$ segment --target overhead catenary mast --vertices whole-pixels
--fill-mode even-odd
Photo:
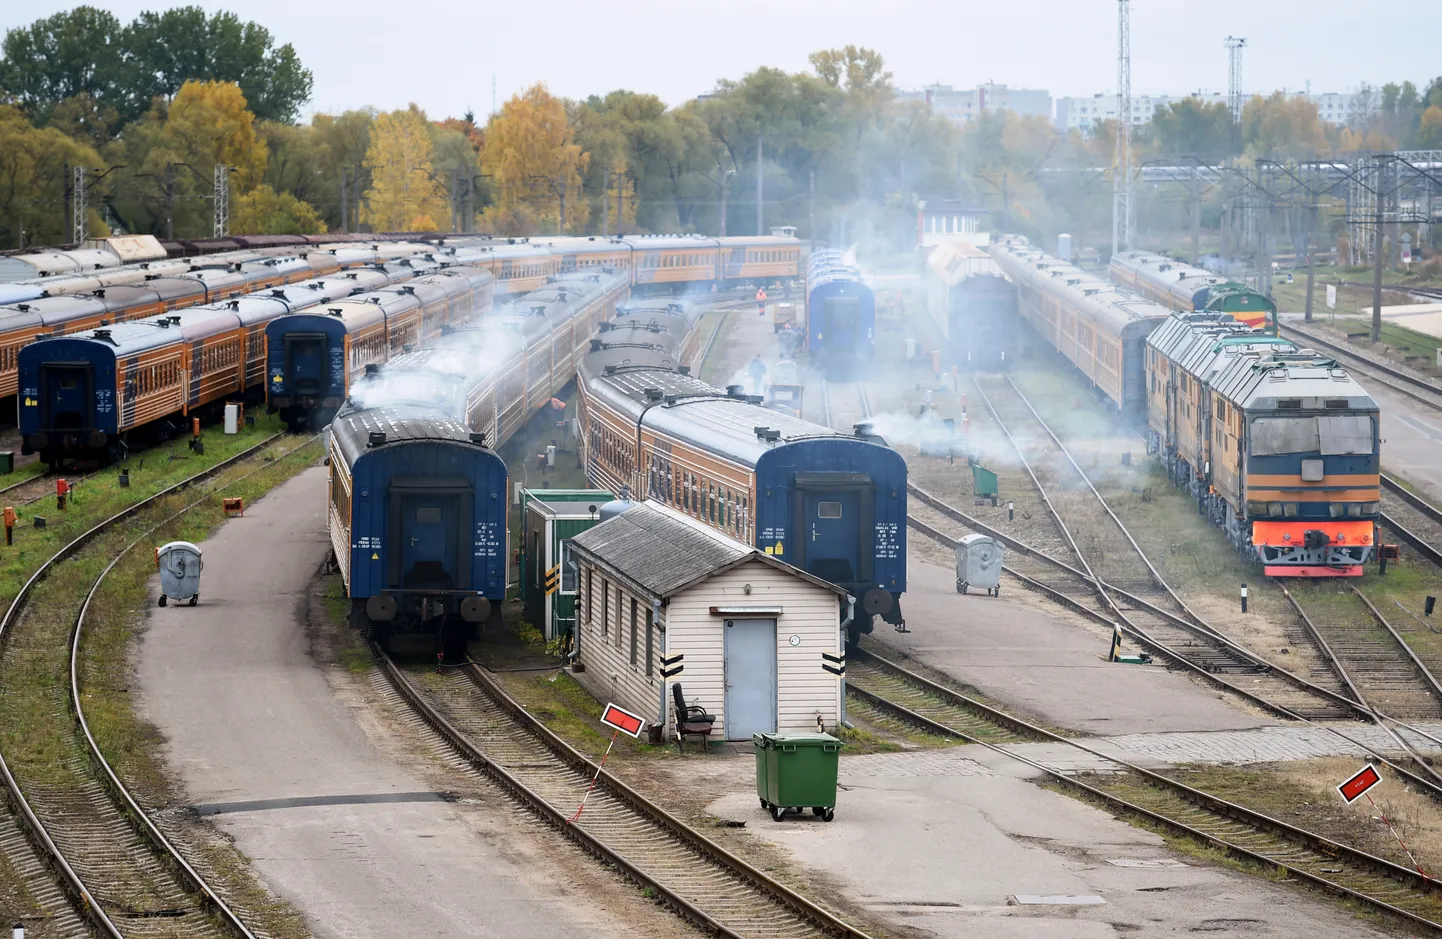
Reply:
[[[1130,247],[1132,242],[1132,183],[1130,161],[1130,131],[1131,123],[1130,74],[1129,0],[1118,0],[1118,119],[1116,137],[1116,150],[1113,183],[1114,191],[1112,252],[1115,254]]]
[[[1231,114],[1234,135],[1239,131],[1242,113],[1242,56],[1247,40],[1242,37],[1227,36],[1225,40],[1225,46],[1228,51],[1229,61],[1228,103]]]

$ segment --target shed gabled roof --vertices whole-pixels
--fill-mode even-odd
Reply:
[[[712,532],[708,527],[659,504],[648,502],[634,507],[572,538],[571,544],[579,553],[610,569],[654,597],[664,600],[706,579],[752,560],[759,561],[841,595],[845,590],[766,555],[752,547]]]

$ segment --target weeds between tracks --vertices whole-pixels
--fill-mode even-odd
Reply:
[[[150,601],[148,584],[155,568],[149,545],[177,539],[201,541],[221,525],[220,494],[253,500],[313,462],[322,452],[316,441],[298,447],[294,438],[280,441],[212,478],[164,499],[97,538],[34,587],[24,614],[22,634],[7,651],[0,674],[6,717],[0,738],[17,776],[29,787],[44,786],[51,792],[82,789],[91,779],[84,751],[64,702],[68,695],[68,637],[84,595],[114,557],[153,526],[161,526],[127,554],[105,580],[90,610],[79,663],[84,709],[96,739],[108,759],[188,860],[228,898],[233,898],[256,930],[281,939],[309,935],[299,917],[264,891],[252,878],[243,858],[207,827],[193,823],[184,812],[164,811],[184,805],[183,797],[170,781],[159,758],[160,734],[135,713],[130,693],[133,651]],[[70,521],[74,529],[104,517],[100,505],[124,498],[119,492],[81,504],[92,517],[91,522]],[[135,501],[163,486],[149,476],[131,487],[129,501]],[[208,465],[255,444],[254,438],[246,445],[210,447]],[[193,460],[175,475],[183,478],[205,468]]]

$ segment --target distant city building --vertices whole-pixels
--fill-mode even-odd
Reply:
[[[981,247],[987,245],[990,239],[988,228],[989,213],[986,209],[954,199],[921,200],[918,204],[918,244],[922,247],[929,248],[948,241],[966,242]]]
[[[1309,100],[1316,106],[1321,120],[1334,124],[1360,125],[1380,107],[1380,92],[1373,88],[1364,88],[1354,92],[1342,93],[1288,92],[1288,98]],[[1085,133],[1102,121],[1115,120],[1117,116],[1118,98],[1113,94],[1055,98],[1055,126],[1062,133],[1075,128]],[[1199,91],[1188,95],[1137,95],[1132,98],[1130,120],[1133,125],[1142,125],[1150,121],[1157,108],[1165,107],[1189,98],[1198,98],[1205,104],[1228,104],[1226,93]]]
[[[971,89],[958,89],[948,85],[932,84],[918,90],[898,92],[898,97],[904,101],[911,100],[924,102],[932,113],[945,118],[958,126],[963,126],[983,113],[1008,110],[1021,115],[1052,117],[1052,101],[1049,91],[1011,88],[1004,84],[986,83]]]

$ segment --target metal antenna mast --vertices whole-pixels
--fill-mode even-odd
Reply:
[[[72,242],[80,246],[87,240],[88,234],[87,187],[86,183],[87,171],[86,167],[78,165],[73,168],[73,179],[72,202],[73,213],[72,222]]]
[[[1112,250],[1115,254],[1130,247],[1132,242],[1132,185],[1130,161],[1130,130],[1131,124],[1130,71],[1129,0],[1119,0],[1118,37],[1118,120],[1114,177],[1114,208]]]
[[[230,166],[218,162],[214,167],[214,176],[213,180],[214,198],[213,237],[220,238],[229,234],[229,189],[228,185]]]
[[[1242,56],[1247,40],[1241,37],[1228,36],[1225,40],[1225,46],[1228,51],[1229,61],[1229,90],[1228,103],[1233,124],[1234,144],[1239,134],[1243,106],[1242,95]]]

